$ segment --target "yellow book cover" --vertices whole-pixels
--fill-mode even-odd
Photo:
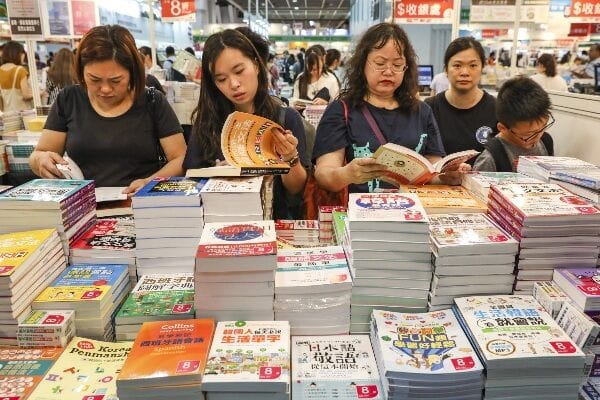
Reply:
[[[11,281],[17,280],[13,277],[20,268],[25,269],[32,266],[31,261],[45,251],[49,249],[50,240],[52,236],[57,234],[55,229],[46,229],[42,230],[37,230],[13,233],[5,234],[0,235],[0,279],[7,278]]]
[[[111,288],[111,286],[103,285],[105,286],[66,286],[48,287],[38,295],[34,302],[38,303],[49,302],[64,302],[85,301],[102,302]]]
[[[79,337],[75,337],[48,372],[28,400],[118,400],[116,393],[116,377],[124,362],[132,346],[132,342],[123,342],[115,343],[92,340]]]
[[[421,186],[407,185],[401,187],[402,192],[417,194],[422,204],[428,213],[465,212],[481,212],[485,213],[488,207],[482,202],[471,195],[467,190],[460,186],[438,185],[427,185]]]
[[[187,384],[200,384],[205,367],[215,328],[215,322],[211,319],[191,319],[183,320],[148,322],[144,323],[137,336],[130,355],[127,359],[118,377],[118,389],[131,387],[136,388],[142,387]]]

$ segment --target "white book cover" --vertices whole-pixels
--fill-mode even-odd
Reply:
[[[411,193],[353,193],[349,194],[348,215],[349,222],[358,221],[374,221],[397,222],[422,223],[427,223],[428,219],[427,214],[420,201],[418,195]]]
[[[431,242],[435,249],[438,256],[467,254],[480,254],[484,249],[487,254],[510,253],[517,253],[518,249],[518,242],[511,237],[496,225],[484,214],[479,213],[477,214],[444,214],[430,215],[429,220]]]
[[[492,184],[521,183],[543,183],[539,179],[533,178],[523,174],[511,172],[473,171],[463,175],[463,179],[462,186],[470,189],[473,188],[477,188],[480,190],[483,188],[489,188]]]
[[[261,189],[263,180],[263,176],[259,176],[255,177],[239,177],[217,178],[210,178],[201,191],[201,193],[259,193]]]
[[[543,175],[546,179],[557,171],[584,168],[595,168],[596,166],[588,162],[572,157],[546,156],[520,156],[519,159],[517,172],[521,172],[526,173],[532,171],[536,171]]]
[[[227,257],[275,255],[277,250],[275,225],[271,219],[267,221],[252,221],[241,223],[206,223],[204,227],[197,251],[197,258]]]
[[[39,333],[66,332],[74,322],[74,310],[32,310],[23,320],[19,322],[18,329],[19,334]]]
[[[556,320],[559,325],[583,351],[589,350],[589,346],[596,346],[600,345],[600,342],[598,337],[600,333],[600,325],[595,321],[580,310],[572,303],[568,301],[565,301],[556,318]]]
[[[347,400],[362,399],[383,399],[383,395],[378,371],[369,336],[365,335],[337,335],[333,336],[292,336],[292,396],[294,400],[331,399]]]
[[[580,360],[583,368],[584,354],[544,309],[532,296],[510,295],[498,295],[496,296],[477,296],[456,298],[455,303],[464,322],[486,363],[499,362],[527,362],[534,365],[543,365],[551,360],[558,365],[562,365],[560,359],[571,358],[575,367]],[[539,364],[533,363],[537,360]]]
[[[327,286],[329,291],[335,291],[343,289],[344,287],[351,288],[352,280],[343,249],[339,246],[327,246],[329,247],[286,249],[278,250],[275,284],[276,286],[275,293],[281,292],[290,293],[296,290],[306,289],[310,291],[310,286]]]
[[[457,380],[461,374],[480,376],[483,372],[483,367],[461,326],[451,310],[444,310],[426,313],[402,313],[379,310],[373,310],[372,318],[373,324],[372,338],[377,341],[373,346],[376,354],[379,358],[380,374],[387,377],[413,377],[418,374],[424,377],[419,380],[425,380],[427,375],[439,376],[448,375],[456,376]]]
[[[290,327],[288,321],[220,321],[217,325],[204,374],[202,385],[204,391],[211,392],[289,392],[290,376]]]

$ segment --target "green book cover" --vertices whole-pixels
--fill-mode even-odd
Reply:
[[[340,245],[340,247],[343,243],[343,239],[345,231],[345,225],[347,218],[347,212],[339,211],[332,211],[332,215],[334,234],[335,244]]]

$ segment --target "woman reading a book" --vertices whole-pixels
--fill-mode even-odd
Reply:
[[[322,188],[336,192],[349,185],[350,192],[372,192],[393,186],[379,179],[386,171],[386,167],[377,163],[372,156],[379,147],[387,142],[398,144],[420,153],[433,163],[445,155],[438,129],[431,110],[426,104],[418,100],[417,72],[416,55],[406,34],[397,24],[383,23],[371,27],[357,44],[355,52],[348,64],[347,73],[348,87],[340,94],[340,99],[333,102],[326,110],[318,126],[313,156],[316,161],[315,179]],[[444,183],[460,184],[460,177],[456,171],[440,176]],[[461,164],[460,169],[468,169],[467,165]]]
[[[160,92],[146,89],[144,64],[136,47],[134,38],[128,30],[118,24],[93,27],[82,39],[76,53],[75,69],[80,84],[67,87],[59,93],[52,107],[39,142],[29,161],[34,173],[43,178],[63,178],[56,164],[68,165],[63,156],[66,152],[80,168],[85,178],[96,180],[96,186],[126,186],[124,193],[131,195],[155,177],[183,175],[182,164],[186,149],[181,127],[173,110]]]
[[[309,160],[305,153],[305,134],[301,118],[297,111],[291,108],[284,107],[274,98],[269,95],[268,71],[256,48],[248,38],[238,31],[229,29],[210,36],[205,43],[202,61],[202,81],[199,101],[196,109],[191,138],[184,162],[184,169],[209,167],[223,164],[224,157],[220,145],[223,126],[229,114],[235,111],[239,111],[264,117],[276,122],[284,128],[285,132],[274,131],[275,149],[281,160],[291,166],[288,174],[276,177],[274,185],[274,200],[273,211],[275,219],[290,218],[300,218],[300,197],[307,178],[306,166]]]
[[[324,65],[324,60],[325,54],[321,54],[317,48],[314,46],[307,50],[305,55],[304,70],[297,78],[294,85],[293,94],[290,102],[297,110],[304,110],[307,104],[325,105],[337,98],[339,91],[339,83],[335,75],[326,71]]]

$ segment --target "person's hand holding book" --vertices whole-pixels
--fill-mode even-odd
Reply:
[[[294,136],[290,130],[287,130],[282,132],[277,129],[273,129],[273,136],[275,148],[276,153],[278,154],[283,162],[291,164],[299,159],[299,156],[297,148],[298,143],[298,139]]]
[[[447,171],[439,175],[439,179],[442,184],[453,185],[460,185],[462,181],[462,174],[471,171],[472,167],[466,163],[462,163],[458,165],[456,170]]]
[[[346,175],[346,179],[348,183],[359,184],[365,183],[373,179],[376,179],[382,176],[386,171],[388,167],[377,163],[375,159],[371,157],[364,157],[362,158],[356,158],[344,166],[344,170]]]
[[[51,179],[58,179],[65,178],[63,174],[57,167],[57,165],[68,165],[68,161],[66,160],[57,153],[52,151],[46,151],[42,152],[38,152],[35,158],[35,162],[31,164],[36,174],[42,178]]]

